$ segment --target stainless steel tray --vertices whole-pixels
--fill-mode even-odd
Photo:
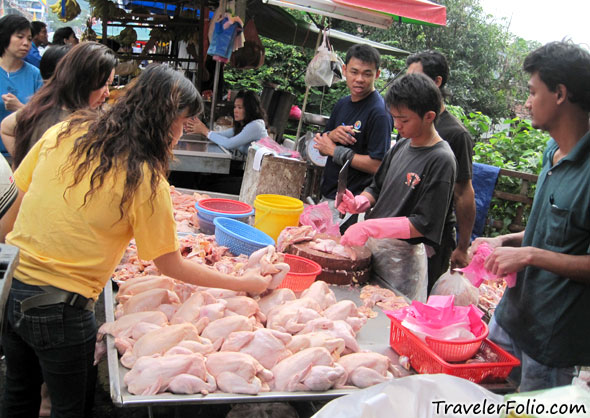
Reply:
[[[108,335],[107,342],[108,365],[111,397],[115,405],[124,407],[151,406],[170,404],[180,405],[255,402],[298,401],[325,401],[354,392],[360,389],[346,389],[330,390],[322,392],[268,392],[257,395],[249,395],[225,393],[212,393],[205,396],[199,394],[191,395],[179,395],[166,393],[150,396],[142,396],[130,394],[123,382],[123,377],[128,370],[120,364],[113,337]],[[368,320],[367,324],[356,334],[361,349],[374,351],[389,356],[396,364],[398,356],[389,346],[390,321],[378,308],[374,308],[379,316]],[[338,300],[349,299],[360,305],[360,288],[348,286],[331,286]],[[112,287],[108,284],[105,289],[105,305],[106,321],[114,321],[114,301]]]
[[[177,145],[173,150],[175,158],[171,165],[171,170],[182,171],[225,174],[229,173],[232,155],[229,151],[201,136],[192,134],[181,137]]]

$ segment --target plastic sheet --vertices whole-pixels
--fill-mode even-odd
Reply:
[[[441,374],[435,375],[415,375],[397,379],[362,390],[356,393],[333,400],[326,405],[311,418],[381,418],[404,417],[419,417],[423,418],[452,415],[445,415],[444,406],[450,404],[457,405],[461,404],[466,406],[472,404],[490,405],[502,403],[502,396],[494,394],[480,386],[462,378]],[[487,410],[482,413],[476,414],[464,413],[460,417],[498,417],[498,414],[486,414]]]
[[[334,223],[332,212],[328,203],[327,202],[323,202],[317,205],[310,205],[306,207],[300,217],[299,221],[301,225],[307,225],[312,227],[317,233],[325,233],[332,236],[340,236],[339,225]]]
[[[436,281],[431,291],[431,295],[454,295],[455,297],[454,303],[458,306],[478,305],[479,299],[479,290],[471,282],[460,273],[448,270]]]
[[[366,244],[372,253],[372,274],[387,282],[394,290],[410,299],[425,302],[427,295],[427,260],[425,248],[423,244],[412,245],[400,240],[392,239],[374,239],[370,238]]]
[[[454,296],[442,296],[434,295],[429,297],[427,305],[418,301],[413,301],[411,306],[405,307],[395,311],[387,311],[386,314],[393,316],[407,328],[424,341],[426,336],[442,340],[472,339],[481,335],[483,326],[481,319],[483,312],[473,305],[466,307],[454,305]]]
[[[470,263],[467,267],[457,270],[462,272],[471,282],[474,286],[479,287],[484,280],[493,280],[491,281],[499,280],[503,278],[505,279],[508,287],[514,287],[516,283],[516,273],[511,273],[505,276],[498,276],[485,269],[484,264],[488,256],[492,253],[493,249],[486,243],[482,243],[477,248]]]

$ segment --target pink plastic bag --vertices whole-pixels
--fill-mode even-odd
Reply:
[[[516,272],[503,276],[499,277],[485,269],[484,264],[488,256],[492,253],[493,249],[486,243],[482,243],[478,247],[475,252],[470,263],[467,267],[457,270],[463,273],[471,282],[475,287],[479,287],[484,280],[488,280],[495,281],[504,278],[506,281],[508,287],[514,287],[516,283]]]
[[[483,312],[473,305],[466,307],[454,305],[454,295],[447,296],[431,295],[426,304],[414,300],[410,306],[393,311],[385,311],[387,315],[392,316],[398,320],[406,327],[423,340],[425,336],[446,340],[464,339],[473,338],[481,335],[484,326],[481,319]]]
[[[260,147],[265,147],[271,150],[276,152],[280,155],[284,155],[293,158],[302,158],[299,152],[291,150],[273,140],[272,138],[268,137],[264,137],[254,143]]]
[[[334,223],[332,212],[327,202],[323,202],[317,205],[310,205],[306,207],[300,217],[299,221],[301,225],[307,225],[312,226],[315,231],[319,233],[325,233],[332,236],[340,236],[339,225]]]

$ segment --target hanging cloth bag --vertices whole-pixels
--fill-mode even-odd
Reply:
[[[245,41],[244,46],[233,53],[231,57],[231,65],[236,68],[243,69],[258,69],[264,64],[265,54],[265,49],[259,37],[255,23],[253,19],[250,19],[246,24],[244,28],[244,32]]]

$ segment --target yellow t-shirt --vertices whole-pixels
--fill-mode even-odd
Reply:
[[[150,260],[179,249],[168,181],[162,178],[157,189],[155,199],[151,203],[150,172],[144,167],[144,178],[131,201],[126,206],[124,217],[120,219],[119,205],[124,188],[125,174],[120,172],[108,175],[103,186],[90,197],[85,206],[82,205],[85,193],[90,189],[89,179],[85,178],[73,188],[67,189],[73,179],[71,170],[62,174],[60,170],[71,152],[75,139],[85,132],[79,131],[65,138],[55,147],[57,136],[64,123],[51,127],[29,152],[14,174],[17,187],[25,193],[13,230],[7,235],[7,243],[20,248],[20,259],[14,276],[25,283],[32,285],[50,285],[96,299],[119,262],[131,238],[135,238],[139,256],[145,260]]]

